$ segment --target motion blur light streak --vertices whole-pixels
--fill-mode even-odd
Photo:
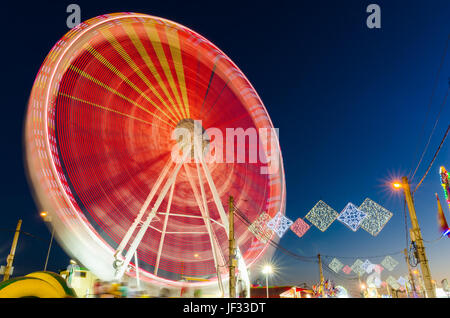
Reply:
[[[164,169],[176,141],[172,139],[172,132],[181,121],[200,120],[205,128],[214,127],[224,132],[228,128],[274,129],[263,103],[245,76],[225,54],[202,36],[174,22],[139,13],[114,13],[93,18],[70,30],[51,50],[40,69],[30,96],[26,125],[26,150],[29,173],[40,207],[52,216],[57,239],[68,253],[102,279],[107,280],[114,278],[114,253],[125,234],[132,224],[153,186]],[[213,190],[205,187],[207,209],[196,200],[193,186],[204,182],[194,174],[188,179],[187,166],[195,170],[195,164],[187,164],[176,176],[172,201],[165,197],[156,213],[172,210],[163,217],[153,219],[137,249],[141,280],[175,286],[212,284],[217,281],[217,270],[211,246],[211,234],[216,241],[222,258],[228,259],[228,232],[219,224],[220,213],[215,203]],[[278,153],[276,172],[264,175],[261,170],[271,165],[268,161],[207,163],[222,205],[231,194],[240,208],[248,212],[247,216],[252,223],[264,212],[272,219],[278,212],[285,214],[285,185],[283,164],[277,139],[276,148],[265,152],[265,158]],[[248,268],[267,251],[268,243],[260,244],[243,223],[236,223],[235,231],[241,253]],[[207,281],[187,283],[179,281],[183,275],[207,278]],[[209,211],[212,233],[208,232],[201,209]],[[235,146],[248,148],[248,144]]]
[[[447,170],[446,170],[444,166],[441,166],[439,171],[440,175],[441,184],[443,188],[446,201],[450,210],[450,183]]]

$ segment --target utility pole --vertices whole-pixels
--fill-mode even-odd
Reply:
[[[322,297],[325,298],[326,296],[324,288],[324,279],[322,265],[321,256],[319,253],[318,255],[319,268],[320,280],[320,286]]]
[[[234,233],[234,200],[231,195],[229,198],[229,298],[236,298],[236,267],[237,263],[235,257],[236,251]]]
[[[15,253],[22,222],[22,220],[19,220],[16,229],[11,248],[10,253],[7,258],[7,264],[5,268],[4,273],[3,281],[5,281],[9,279],[13,262],[15,254]]]
[[[411,266],[409,262],[408,253],[406,247],[404,250],[406,264],[407,264],[409,276],[409,279],[411,283],[413,298],[414,296],[414,294],[417,293],[415,285],[414,277],[412,273]]]
[[[425,251],[425,247],[423,241],[419,225],[416,214],[414,203],[413,201],[409,184],[407,177],[406,176],[402,178],[402,185],[404,192],[409,212],[412,225],[412,231],[414,234],[414,238],[416,242],[417,248],[418,260],[420,264],[421,268],[422,277],[424,282],[426,293],[428,298],[436,298],[434,287],[433,289],[431,273]]]

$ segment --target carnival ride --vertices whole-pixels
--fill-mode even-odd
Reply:
[[[267,111],[258,95],[243,73],[226,55],[204,37],[175,22],[140,13],[113,13],[92,18],[72,29],[52,48],[41,67],[32,88],[25,127],[25,142],[29,176],[39,207],[51,215],[56,237],[65,250],[102,280],[118,280],[135,277],[153,286],[179,288],[217,286],[221,295],[227,294],[222,282],[228,279],[228,238],[229,228],[227,203],[230,196],[252,222],[263,212],[273,218],[278,212],[285,213],[285,187],[283,163],[277,137]],[[248,269],[267,251],[269,244],[255,238],[245,224],[236,222],[235,229],[238,279],[249,289]],[[256,132],[257,140],[245,142],[248,132]],[[230,131],[243,133],[243,138],[234,143],[236,135],[229,137]],[[180,129],[191,137],[185,138],[176,132]],[[185,281],[185,276],[199,279]],[[258,160],[254,160],[256,143]]]
[[[25,298],[29,297],[48,298],[65,298],[76,297],[75,291],[67,285],[66,281],[60,276],[58,274],[46,271],[40,271],[38,272],[34,272],[22,277],[17,277],[0,283],[0,298]]]

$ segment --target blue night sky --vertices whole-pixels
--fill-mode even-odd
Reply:
[[[227,54],[244,72],[259,94],[280,134],[280,140],[286,176],[287,194],[286,216],[293,220],[303,216],[321,199],[340,212],[349,201],[359,206],[367,196],[392,211],[394,215],[378,236],[374,237],[361,229],[355,233],[336,220],[324,233],[313,227],[301,239],[290,231],[279,243],[297,254],[314,257],[317,253],[340,256],[343,263],[351,265],[356,258],[341,258],[389,254],[403,250],[406,246],[403,201],[402,196],[389,190],[384,184],[391,178],[409,174],[415,167],[432,129],[448,88],[450,73],[450,47],[447,53],[439,77],[427,120],[422,130],[435,80],[450,31],[450,3],[446,1],[285,1],[268,2],[234,1],[216,2],[184,1],[131,1],[42,1],[34,3],[8,2],[5,9],[2,56],[4,61],[2,82],[4,114],[1,118],[1,133],[3,177],[0,194],[3,209],[0,236],[0,263],[5,265],[13,234],[3,229],[14,229],[19,218],[23,219],[23,230],[37,237],[21,236],[15,259],[16,276],[43,268],[50,234],[38,215],[26,178],[22,151],[23,123],[28,98],[34,79],[43,60],[56,41],[66,33],[67,5],[74,2],[80,5],[83,20],[105,13],[124,11],[141,12],[166,18],[180,23],[203,35]],[[450,140],[446,141],[425,180],[415,195],[417,214],[425,242],[438,238],[435,191],[444,199],[438,173],[440,164],[450,168]],[[277,251],[272,260],[279,267],[272,284],[312,283],[318,280],[317,263],[302,263]],[[425,245],[433,277],[438,282],[449,277],[450,242],[446,238]],[[416,184],[423,175],[450,122],[450,106],[448,100],[444,107],[427,152],[412,183]],[[367,29],[366,24],[366,8],[371,2],[381,6],[381,29]],[[56,271],[67,266],[69,258],[56,243],[50,256],[49,269]],[[391,273],[395,278],[407,272],[403,254],[396,254],[394,258],[401,264]],[[326,277],[353,290],[355,284],[327,272]],[[443,203],[445,215],[450,219],[450,209]],[[383,258],[369,258],[374,264]],[[332,259],[324,257],[324,267]]]

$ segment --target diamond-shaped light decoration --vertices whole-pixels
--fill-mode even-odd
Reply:
[[[333,259],[329,264],[328,267],[333,270],[333,271],[337,273],[343,268],[344,264],[341,263],[338,259],[334,258]]]
[[[281,212],[278,212],[275,216],[275,217],[270,220],[267,224],[267,227],[271,229],[281,238],[293,223],[293,221],[284,216]]]
[[[401,286],[405,287],[407,282],[407,280],[402,276],[400,276],[397,280],[397,281]]]
[[[291,226],[290,228],[297,236],[301,237],[309,230],[310,226],[310,225],[305,222],[302,218],[298,218]]]
[[[374,271],[379,274],[381,274],[381,273],[383,270],[384,269],[381,265],[377,264],[374,266]]]
[[[373,269],[373,265],[370,261],[366,259],[361,266],[362,269],[367,273],[371,273]]]
[[[365,273],[365,270],[361,267],[363,263],[361,260],[357,259],[351,267],[352,270],[357,274],[361,276],[362,275]]]
[[[352,268],[350,266],[346,265],[342,268],[342,270],[343,272],[348,275],[352,272]]]
[[[399,264],[395,259],[390,256],[386,256],[381,263],[384,267],[390,271],[391,271]]]
[[[389,211],[380,205],[368,198],[367,197],[358,209],[368,214],[361,223],[361,228],[362,228],[372,235],[375,236],[380,232],[387,223],[393,214]]]
[[[308,213],[305,218],[313,224],[320,230],[323,232],[331,225],[338,216],[338,213],[324,202],[320,200]]]
[[[342,211],[339,215],[337,219],[353,231],[357,231],[360,227],[361,223],[367,215],[368,214],[364,212],[359,209],[353,204],[349,202]]]
[[[271,219],[270,215],[265,212],[264,212],[248,227],[249,231],[253,233],[259,241],[265,243],[271,238],[272,234],[273,233],[271,229],[267,227],[267,222]]]
[[[395,289],[399,289],[400,287],[400,285],[394,277],[390,276],[386,279],[386,281],[391,287]]]

